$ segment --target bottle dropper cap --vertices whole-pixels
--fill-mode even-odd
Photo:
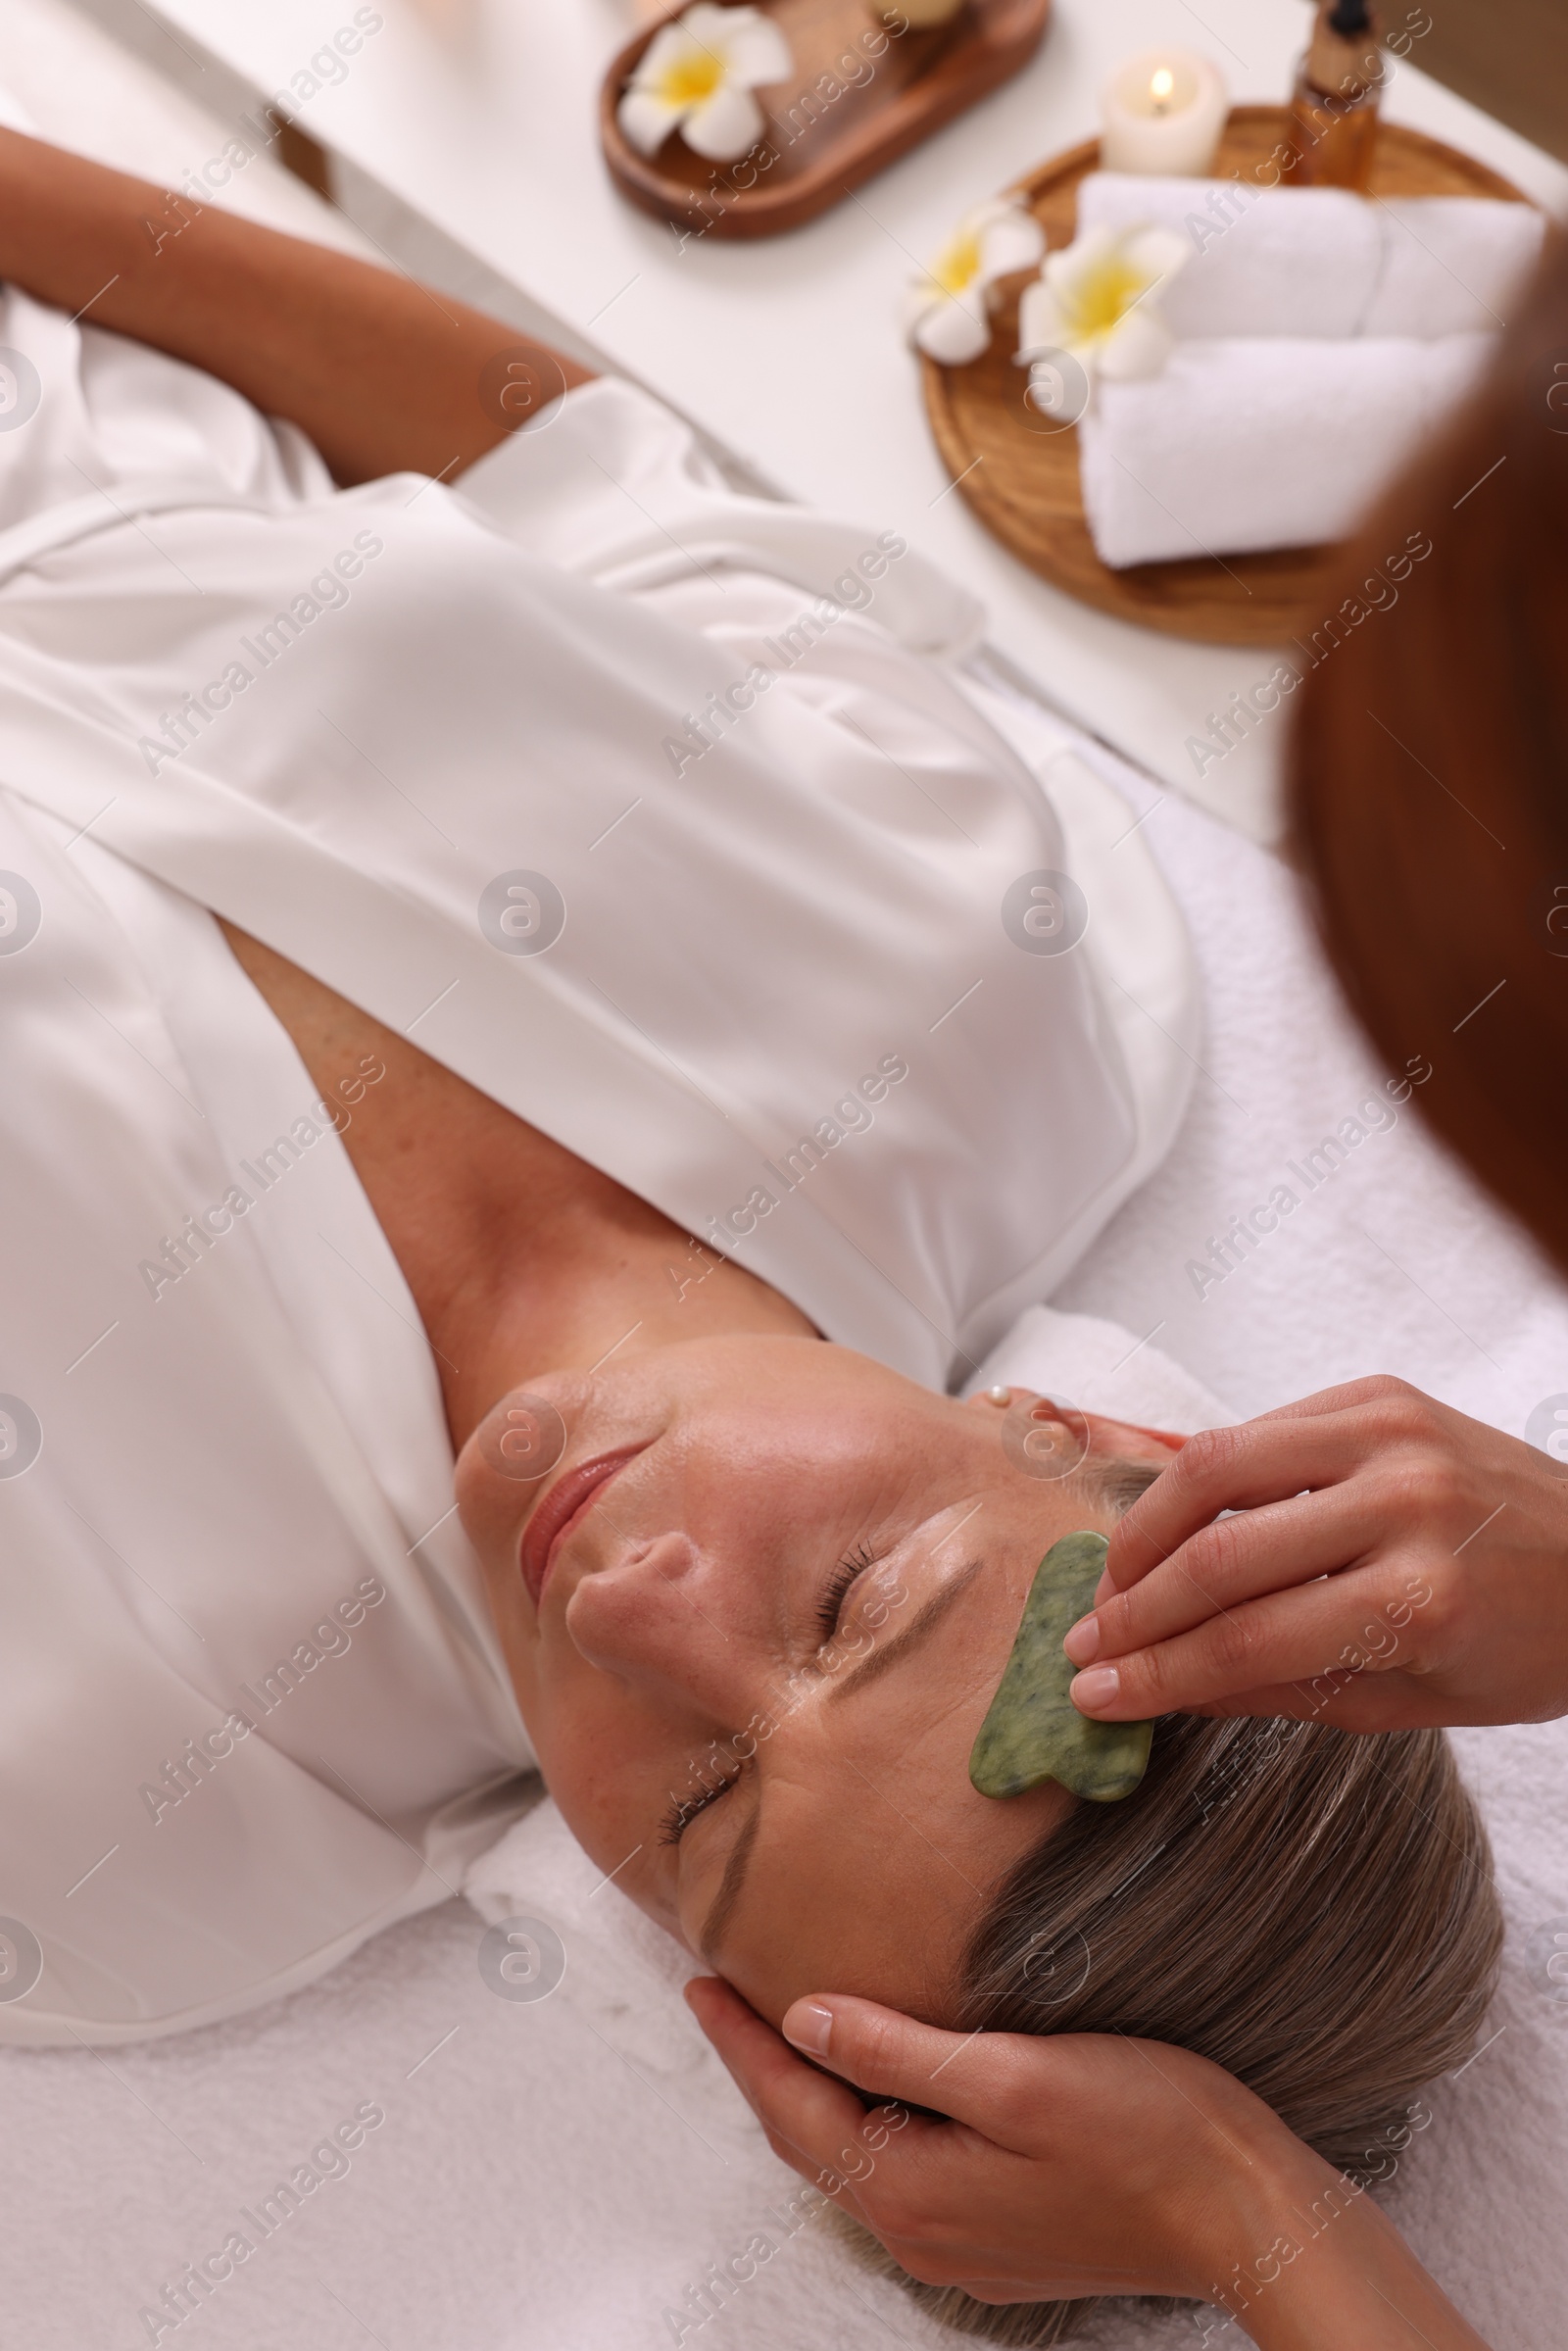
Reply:
[[[1336,0],[1328,21],[1334,32],[1344,37],[1371,31],[1371,12],[1367,0]]]

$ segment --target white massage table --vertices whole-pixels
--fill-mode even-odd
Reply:
[[[892,2286],[866,2278],[803,2205],[679,2003],[677,1954],[595,1875],[546,1805],[482,1865],[485,1917],[521,1912],[555,1923],[567,1950],[566,1979],[542,2002],[497,1998],[479,1972],[484,1919],[458,1898],[379,1937],[317,1986],[230,2024],[142,2047],[0,2055],[0,2329],[27,2351],[125,2351],[153,2340],[248,2351],[640,2351],[694,2340],[770,2351],[952,2344]],[[1171,1158],[1101,1239],[1055,1304],[1121,1325],[1037,1316],[985,1373],[1073,1390],[1087,1404],[1196,1427],[1203,1397],[1164,1360],[1173,1356],[1238,1415],[1368,1369],[1390,1369],[1516,1433],[1541,1401],[1568,1389],[1568,1296],[1403,1115],[1394,1131],[1371,1135],[1247,1265],[1199,1298],[1186,1263],[1350,1114],[1382,1076],[1344,1024],[1272,857],[1182,803],[1117,769],[1191,917],[1210,995],[1210,1030],[1191,1115]],[[1544,1973],[1541,1931],[1568,1921],[1568,1728],[1544,1727],[1458,1736],[1496,1841],[1510,1930],[1502,1990],[1481,2054],[1429,2094],[1433,2123],[1414,2142],[1391,2204],[1415,2245],[1492,2341],[1515,2351],[1557,2351],[1568,2285],[1560,2186],[1568,2171],[1568,2011]],[[3,78],[49,135],[158,177],[210,147],[216,125],[55,0],[0,0]],[[383,2111],[338,2176],[276,2218],[249,2260],[176,2325],[140,2315],[263,2206],[335,2128],[365,2109]],[[353,233],[268,163],[237,184],[235,204],[281,226],[355,247]],[[699,2327],[704,2275],[761,2231],[778,2250]],[[1116,2348],[1198,2341],[1190,2316],[1154,2327],[1114,2315],[1093,2336]]]

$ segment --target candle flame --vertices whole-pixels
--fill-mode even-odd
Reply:
[[[1167,110],[1175,88],[1175,76],[1169,68],[1161,67],[1153,73],[1151,83],[1151,94],[1155,114],[1162,114]]]

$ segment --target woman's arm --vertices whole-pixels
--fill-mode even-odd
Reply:
[[[722,1982],[699,1979],[686,1997],[763,2124],[773,2150],[865,2224],[912,2277],[1002,2304],[1117,2294],[1187,2296],[1225,2310],[1263,2351],[1487,2351],[1362,2189],[1298,2142],[1271,2111],[1220,2069],[1185,2050],[1114,2036],[960,2035],[938,2031],[860,1999],[828,1995],[796,2004],[784,2021],[816,2061],[809,2066]],[[869,2108],[844,2081],[884,2103]]]
[[[0,276],[38,298],[201,367],[246,395],[267,415],[291,419],[310,436],[340,482],[353,483],[404,468],[451,478],[528,419],[558,391],[588,379],[586,371],[487,316],[376,267],[207,207],[11,131],[0,129]]]

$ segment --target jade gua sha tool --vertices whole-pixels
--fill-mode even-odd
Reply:
[[[1092,1606],[1108,1546],[1103,1535],[1080,1530],[1058,1539],[1038,1566],[1009,1660],[971,1751],[968,1774],[977,1791],[994,1798],[1013,1797],[1053,1778],[1078,1797],[1102,1803],[1124,1798],[1138,1787],[1147,1769],[1152,1743],[1152,1722],[1102,1724],[1086,1719],[1073,1705],[1067,1691],[1077,1670],[1061,1650],[1065,1634]]]

